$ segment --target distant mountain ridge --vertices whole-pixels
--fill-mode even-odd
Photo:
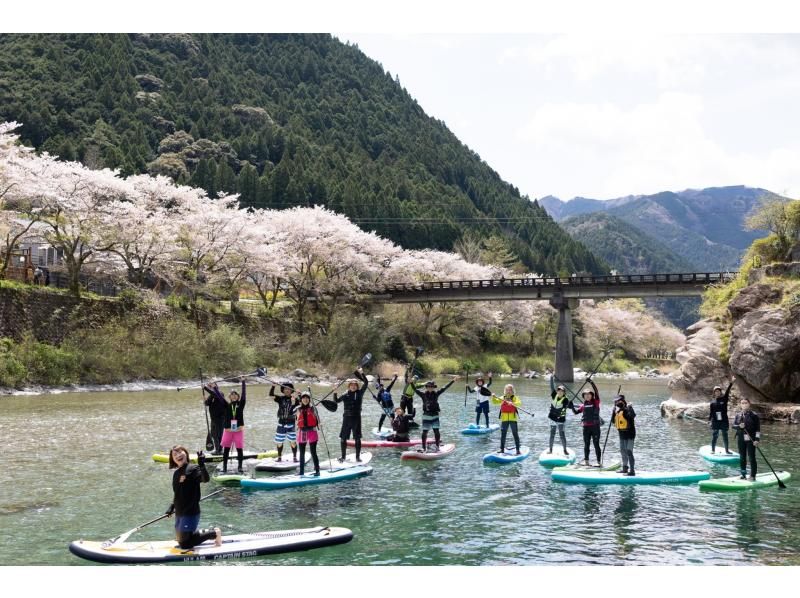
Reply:
[[[578,215],[603,212],[620,219],[660,242],[698,271],[710,271],[720,269],[737,269],[743,252],[755,239],[765,236],[765,231],[749,231],[744,228],[744,220],[762,198],[784,198],[765,189],[742,186],[728,186],[676,192],[663,192],[652,195],[633,195],[605,201],[579,197],[566,202],[552,196],[541,198],[538,203],[558,222]]]

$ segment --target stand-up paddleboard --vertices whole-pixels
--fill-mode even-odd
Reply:
[[[701,490],[722,491],[737,491],[772,486],[778,484],[778,480],[772,472],[766,472],[757,474],[755,481],[748,479],[743,480],[738,476],[719,478],[702,481],[698,484]],[[776,471],[778,478],[784,483],[791,478],[791,474],[786,471]]]
[[[329,470],[321,470],[319,476],[315,476],[313,472],[306,473],[302,476],[296,474],[253,479],[248,477],[240,481],[242,490],[271,490],[344,481],[371,474],[373,470],[368,464],[339,469]]]
[[[576,462],[569,465],[561,466],[557,466],[553,468],[553,471],[615,471],[621,469],[621,464],[618,460],[601,465],[586,465],[582,462]]]
[[[571,483],[594,484],[614,484],[631,485],[677,483],[692,483],[711,478],[709,472],[688,471],[637,472],[635,476],[631,476],[614,471],[576,471],[553,470],[551,477],[554,481]]]
[[[497,430],[500,428],[499,424],[491,424],[487,427],[483,425],[478,425],[471,423],[467,427],[460,430],[460,433],[466,435],[483,435],[488,434]]]
[[[438,451],[430,450],[430,444],[427,452],[422,452],[422,449],[416,450],[401,452],[401,460],[435,460],[444,458],[454,452],[455,448],[455,444],[450,443],[442,445]]]
[[[351,467],[355,467],[369,464],[373,457],[372,453],[362,451],[360,454],[361,461],[356,461],[355,453],[348,453],[346,456],[344,461],[340,461],[336,458],[320,462],[320,469],[341,469]]]
[[[241,480],[250,477],[248,474],[238,473],[221,473],[211,477],[212,481],[223,486],[230,487],[239,487]]]
[[[740,459],[739,453],[731,451],[731,454],[726,454],[724,447],[717,447],[714,453],[711,452],[711,445],[703,445],[698,451],[701,457],[708,461],[715,463],[723,463],[738,464]]]
[[[483,464],[508,464],[521,461],[527,458],[531,452],[528,446],[520,446],[520,455],[516,454],[516,449],[506,449],[503,453],[495,452],[484,455],[483,460]]]
[[[295,470],[299,468],[300,464],[299,458],[295,462],[290,453],[289,457],[283,456],[280,462],[275,456],[257,461],[254,466],[255,471],[285,472]],[[305,462],[308,463],[311,459],[310,451],[307,450],[305,454]]]
[[[567,453],[565,454],[562,446],[554,446],[552,452],[549,454],[547,449],[543,450],[538,459],[540,464],[546,466],[564,466],[575,462],[576,458],[576,454],[574,450],[568,447],[567,449]]]
[[[421,445],[421,439],[417,438],[413,438],[406,442],[398,442],[382,440],[362,440],[361,444],[362,448],[396,448],[398,447],[403,448]],[[347,441],[347,447],[355,447],[355,441],[351,439]]]
[[[162,563],[180,561],[221,560],[305,550],[349,542],[353,537],[352,531],[346,528],[330,527],[318,527],[304,529],[282,530],[223,536],[222,546],[216,547],[213,540],[207,541],[191,549],[185,550],[179,548],[174,540],[141,542],[125,542],[103,547],[105,542],[80,540],[70,543],[69,551],[80,558],[103,563],[129,564],[144,563]]]
[[[246,459],[256,458],[260,459],[277,456],[277,450],[271,450],[258,453],[250,451],[244,451],[243,458]],[[161,463],[169,463],[169,454],[157,453],[152,455],[153,461]],[[217,455],[209,453],[205,453],[207,463],[223,462],[223,455]],[[197,462],[197,457],[196,453],[190,453],[190,462],[195,463]],[[233,460],[235,463],[238,457],[235,452],[229,455],[229,461]]]

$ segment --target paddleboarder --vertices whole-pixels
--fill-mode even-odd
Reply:
[[[602,464],[601,455],[602,453],[600,445],[601,428],[600,407],[600,399],[598,390],[593,380],[589,377],[588,381],[593,390],[584,390],[581,394],[583,401],[579,407],[571,406],[572,410],[574,414],[582,413],[583,438],[584,442],[584,465],[589,466],[590,446],[593,442],[595,450],[598,466]]]
[[[224,395],[219,389],[216,383],[212,382],[206,384],[203,389],[209,394],[203,403],[208,407],[210,422],[210,433],[213,445],[213,455],[217,455],[221,454],[221,441],[223,433],[225,421],[225,412],[227,405]]]
[[[740,407],[741,411],[735,416],[734,425],[738,439],[738,451],[740,455],[740,471],[741,475],[740,479],[746,479],[747,475],[747,463],[749,459],[751,465],[750,472],[750,480],[755,480],[757,475],[756,448],[759,444],[761,436],[760,427],[760,420],[757,414],[751,410],[751,404],[748,399],[744,398],[740,400]]]
[[[297,462],[297,448],[295,428],[295,412],[299,404],[298,400],[293,394],[295,390],[291,382],[281,384],[281,395],[276,395],[274,384],[270,389],[269,394],[278,405],[277,416],[278,422],[274,439],[276,443],[276,447],[278,454],[276,461],[282,461],[282,455],[285,439],[289,440],[294,462]]]
[[[340,437],[341,457],[338,462],[345,462],[347,442],[352,432],[355,443],[356,462],[360,462],[361,442],[361,412],[363,396],[368,387],[368,380],[363,373],[363,368],[359,367],[354,373],[355,378],[351,378],[346,381],[348,391],[339,397],[335,392],[333,398],[336,403],[343,403],[344,407]],[[359,389],[359,380],[362,384]]]
[[[520,440],[518,432],[518,423],[519,419],[517,407],[521,407],[522,402],[515,394],[513,385],[507,384],[504,388],[504,393],[503,397],[498,397],[492,393],[491,398],[492,403],[501,405],[499,416],[501,421],[501,432],[500,449],[497,453],[504,453],[507,433],[510,426],[513,436],[517,455],[520,455]]]
[[[438,400],[441,395],[459,378],[456,374],[450,382],[441,389],[437,391],[437,386],[435,381],[431,380],[425,383],[425,391],[421,392],[415,388],[415,393],[421,397],[423,405],[421,447],[422,446],[421,452],[427,452],[427,439],[429,430],[433,430],[435,442],[436,452],[440,449],[441,440],[439,415],[441,410]]]
[[[416,427],[420,425],[413,421],[417,412],[413,404],[414,395],[416,391],[420,386],[417,384],[418,376],[414,375],[409,376],[409,372],[410,368],[407,368],[404,374],[404,380],[405,384],[400,402],[400,406],[403,410],[405,414],[409,415],[412,421],[412,427]]]
[[[481,414],[484,414],[485,424],[489,428],[489,404],[492,394],[489,388],[492,382],[492,372],[488,372],[488,382],[485,382],[483,376],[478,376],[475,380],[475,387],[466,386],[467,391],[477,395],[476,400],[476,418],[475,425],[479,427]]]
[[[235,446],[237,450],[238,466],[237,473],[243,473],[244,423],[244,411],[246,403],[246,382],[242,378],[241,385],[241,394],[234,390],[229,393],[228,401],[225,410],[225,414],[224,429],[221,441],[221,445],[223,449],[223,473],[227,473],[227,464],[231,446]]]
[[[393,434],[387,436],[385,440],[392,442],[409,442],[410,438],[410,430],[412,421],[410,415],[404,414],[402,408],[396,407],[394,414],[394,418],[391,423],[393,431]]]
[[[394,406],[391,394],[391,390],[399,375],[395,373],[388,387],[383,385],[380,376],[377,377],[376,386],[378,392],[377,395],[377,399],[382,409],[382,413],[379,419],[378,429],[379,433],[387,415],[392,421],[395,417]]]
[[[632,405],[627,403],[624,395],[620,394],[615,398],[615,407],[613,416],[615,428],[619,431],[619,441],[622,463],[622,468],[621,473],[630,476],[635,476],[635,461],[633,452],[634,444],[634,440],[636,435],[635,420],[636,415]]]
[[[564,455],[568,454],[565,432],[566,413],[568,407],[572,406],[572,402],[566,395],[566,388],[560,384],[556,388],[553,375],[550,379],[551,399],[551,403],[548,415],[550,422],[550,433],[548,454],[552,454],[556,431],[558,431],[562,446]]]
[[[733,454],[729,449],[728,429],[729,431],[728,408],[731,388],[736,378],[732,377],[724,393],[719,385],[715,386],[713,390],[713,398],[710,404],[709,421],[709,426],[712,430],[711,452],[715,454],[715,449],[718,437],[721,432],[725,454]]]
[[[165,514],[169,516],[175,515],[175,521],[176,539],[180,548],[186,550],[190,549],[209,539],[214,539],[216,547],[222,545],[222,536],[220,528],[216,527],[211,530],[205,530],[197,531],[200,519],[200,509],[199,504],[201,497],[200,484],[209,481],[210,477],[205,467],[205,454],[201,451],[197,452],[197,465],[190,464],[188,450],[182,446],[175,446],[170,450],[169,463],[170,469],[174,469],[172,484],[174,495],[173,500]]]
[[[318,411],[311,404],[311,393],[307,391],[303,391],[300,396],[300,402],[296,416],[298,434],[297,438],[300,448],[300,456],[299,475],[303,476],[305,465],[305,451],[307,443],[309,446],[314,466],[314,476],[320,476],[320,467],[316,449],[318,441],[318,435],[317,428],[319,421]]]

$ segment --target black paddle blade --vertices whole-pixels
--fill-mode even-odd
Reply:
[[[324,408],[326,408],[328,411],[333,412],[337,411],[338,407],[338,403],[332,400],[328,399],[324,399],[320,401],[320,402]]]
[[[372,360],[372,354],[370,353],[366,353],[362,358],[360,362],[359,363],[359,367],[362,367],[368,363]]]
[[[417,357],[417,358],[422,355],[424,351],[424,347],[420,346],[417,346],[415,350],[415,357]]]
[[[205,445],[206,446],[206,450],[213,450],[214,448],[214,444],[212,439],[210,435],[208,432]]]

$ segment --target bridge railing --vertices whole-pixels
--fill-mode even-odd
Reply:
[[[402,283],[388,286],[383,289],[384,293],[452,289],[528,288],[533,287],[552,288],[586,286],[679,284],[704,285],[730,282],[738,272],[716,272],[714,273],[677,273],[588,276],[493,279],[458,281],[431,281],[416,283]]]

